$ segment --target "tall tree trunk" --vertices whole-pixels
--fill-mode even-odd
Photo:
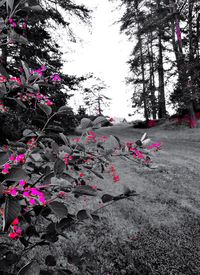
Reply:
[[[148,54],[149,62],[150,80],[150,96],[152,108],[152,113],[153,119],[156,119],[157,117],[157,106],[155,94],[155,81],[154,72],[153,53],[153,45],[152,41],[153,37],[152,36],[152,32],[150,32],[150,35],[148,43]],[[150,48],[149,46],[150,44]]]
[[[142,40],[140,34],[138,36],[139,41],[140,53],[141,70],[142,74],[142,85],[143,89],[142,87],[143,92],[142,95],[144,106],[144,116],[146,120],[147,122],[149,118],[149,117],[147,105],[147,98],[146,91],[145,76],[144,59],[143,55],[142,46]]]
[[[158,59],[158,75],[159,85],[158,89],[159,93],[158,98],[158,104],[159,104],[158,108],[159,108],[158,112],[158,116],[159,118],[163,118],[166,117],[166,109],[165,94],[164,75],[163,61],[163,57],[162,38],[162,29],[160,25],[158,25],[158,52],[159,50]],[[160,0],[157,0],[157,5],[159,11],[161,7],[160,4]]]

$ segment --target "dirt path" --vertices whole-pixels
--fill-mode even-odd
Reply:
[[[186,275],[193,274],[197,275],[200,274],[200,129],[194,130],[164,130],[153,128],[147,131],[148,135],[154,141],[159,141],[163,142],[163,149],[158,154],[155,161],[159,168],[155,170],[144,169],[131,162],[127,162],[120,159],[116,160],[115,163],[121,178],[121,182],[110,186],[105,184],[106,191],[116,192],[116,194],[121,191],[124,184],[136,190],[139,195],[134,202],[126,201],[122,201],[117,204],[108,210],[111,224],[116,234],[125,239],[129,238],[131,243],[131,252],[133,257],[133,261],[139,260],[140,265],[149,269],[145,273],[142,267],[138,274],[184,274]],[[117,136],[123,140],[135,140],[141,137],[145,130],[136,130],[130,127],[119,127],[115,126],[98,130],[99,134],[107,135],[111,134]]]

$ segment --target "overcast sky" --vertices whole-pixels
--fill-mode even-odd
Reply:
[[[77,34],[83,40],[77,43],[73,43],[68,46],[66,40],[64,48],[68,53],[64,57],[66,61],[64,67],[64,71],[69,74],[73,74],[82,75],[90,72],[94,72],[96,76],[102,78],[109,87],[106,91],[105,95],[112,98],[112,104],[105,112],[106,115],[129,118],[127,114],[132,112],[130,99],[131,97],[131,88],[126,86],[125,82],[125,78],[128,74],[128,66],[126,62],[133,47],[132,43],[128,41],[126,36],[119,33],[120,24],[114,24],[120,17],[120,12],[115,9],[116,5],[111,3],[107,0],[89,0],[85,1],[81,0],[74,1],[79,4],[84,2],[89,8],[93,9],[93,13],[92,28],[89,30],[87,26],[76,25],[75,29]],[[81,105],[82,102],[79,96],[72,97],[71,103],[76,106]],[[71,45],[72,47],[70,52]]]

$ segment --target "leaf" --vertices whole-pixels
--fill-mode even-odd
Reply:
[[[30,76],[30,70],[28,65],[25,61],[21,61],[24,72],[25,72],[26,78],[28,80]]]
[[[19,275],[40,275],[40,268],[39,264],[35,261],[32,261],[26,265],[20,269],[20,271],[16,274]]]
[[[9,157],[8,153],[6,152],[0,152],[0,165],[2,165],[6,163],[8,161]]]
[[[104,177],[99,173],[93,170],[89,170],[96,175],[98,177],[102,179],[104,179]]]
[[[78,195],[80,196],[82,195],[95,196],[97,195],[97,191],[90,186],[88,185],[82,185],[84,186],[79,186],[73,190],[73,193]]]
[[[14,0],[7,0],[7,4],[10,8],[10,9],[12,13],[14,2]]]
[[[63,173],[65,169],[66,166],[65,163],[62,159],[58,158],[55,163],[54,166],[54,173],[56,177],[60,177]]]
[[[60,138],[62,139],[65,144],[65,145],[69,146],[70,145],[70,141],[69,140],[63,133],[59,133]]]
[[[102,199],[102,202],[105,203],[112,201],[114,197],[113,196],[108,194],[104,194],[101,199]]]
[[[11,40],[13,40],[22,44],[26,44],[27,46],[28,42],[28,41],[24,36],[20,35],[13,30],[12,30],[8,33],[8,37],[9,36]]]
[[[47,255],[46,259],[45,260],[45,264],[48,266],[56,266],[56,261],[55,257],[51,255]]]
[[[54,153],[58,154],[59,150],[59,146],[54,140],[51,144],[51,147]]]
[[[33,137],[38,136],[32,131],[34,130],[26,129],[23,131],[23,136],[26,137]]]
[[[3,232],[7,232],[12,222],[19,216],[21,209],[21,207],[18,201],[12,197],[8,196],[6,199],[5,207],[4,212],[3,228]]]
[[[100,124],[103,122],[106,122],[107,121],[106,117],[101,116],[97,117],[93,122],[94,127],[95,125]]]
[[[61,219],[57,224],[56,222],[56,231],[59,233],[70,227],[73,223],[74,225],[74,219],[70,217],[65,218]]]
[[[16,98],[7,97],[10,99],[16,101],[14,102],[18,102],[16,103],[22,107],[22,108],[27,109],[26,105],[20,100]]]
[[[66,112],[71,112],[72,109],[70,107],[66,106],[63,106],[59,108],[58,111],[59,112],[65,113]]]
[[[22,168],[13,168],[9,171],[11,172],[6,176],[6,180],[8,180],[17,181],[22,179],[26,180],[30,178],[28,176]]]
[[[87,118],[82,118],[84,119],[81,119],[80,127],[83,129],[87,129],[87,128],[92,126],[92,121],[91,120]]]
[[[60,218],[62,218],[67,217],[68,213],[68,210],[66,206],[62,203],[57,201],[54,201],[49,204],[48,205],[54,214]]]
[[[39,103],[37,104],[42,111],[48,116],[50,116],[52,112],[52,108],[50,106],[43,104]]]
[[[90,218],[90,215],[89,214],[86,210],[82,209],[84,210],[80,210],[77,214],[77,219],[81,221],[85,220],[86,219]]]
[[[0,64],[0,71],[1,75],[5,76],[8,80],[10,76],[9,75],[3,66]]]
[[[0,5],[0,7],[4,5],[5,4],[7,0],[1,0]]]

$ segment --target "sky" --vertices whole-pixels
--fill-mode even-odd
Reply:
[[[129,42],[125,34],[120,34],[120,23],[115,23],[120,17],[120,11],[116,9],[116,4],[111,3],[107,0],[89,0],[85,1],[81,0],[74,1],[79,4],[83,4],[86,2],[88,7],[93,10],[92,27],[75,22],[74,28],[76,33],[80,39],[75,43],[69,43],[63,38],[64,43],[63,47],[65,63],[64,68],[64,72],[71,75],[75,74],[79,76],[92,72],[103,80],[108,87],[104,93],[107,96],[113,99],[109,108],[105,109],[104,114],[113,117],[122,117],[130,120],[129,113],[132,113],[131,102],[130,98],[132,94],[130,85],[129,88],[125,83],[125,79],[128,75],[129,70],[127,62],[131,51],[133,47],[133,42]],[[81,96],[78,94],[71,98],[70,104],[76,108],[82,104]],[[130,119],[136,118],[135,116]]]

